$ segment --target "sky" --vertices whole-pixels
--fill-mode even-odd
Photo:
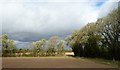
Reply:
[[[91,22],[95,22],[97,19],[105,16],[112,10],[117,6],[117,2],[120,0],[2,0],[0,7],[0,15],[2,15],[0,18],[0,24],[1,28],[0,29],[2,33],[3,34],[7,34],[9,38],[15,40],[16,45],[19,46],[25,46],[31,42],[38,40],[43,38],[48,39],[52,36],[55,35],[59,36],[62,40],[63,39],[68,35],[71,34],[74,30],[79,29],[84,26],[88,23]]]

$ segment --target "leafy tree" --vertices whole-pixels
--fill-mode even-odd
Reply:
[[[99,18],[96,22],[92,23],[88,23],[87,25],[80,29],[75,31],[70,35],[66,38],[67,43],[72,47],[73,51],[75,54],[75,56],[93,57],[99,57],[112,59],[116,60],[120,60],[120,39],[119,41],[120,37],[120,21],[118,12],[119,13],[120,13],[117,8],[111,12],[111,13],[106,16],[102,18]]]
[[[57,46],[57,50],[58,54],[63,54],[64,52],[64,46],[65,46],[63,41],[60,41],[58,45]]]
[[[47,50],[49,56],[50,55],[55,55],[55,48],[57,45],[59,41],[58,38],[58,36],[52,36],[48,41],[48,52]]]
[[[41,39],[41,40],[34,42],[33,41],[34,50],[34,54],[35,56],[39,56],[41,51],[43,51],[43,48],[45,44],[45,39]]]
[[[119,40],[120,36],[120,22],[119,15],[120,11],[119,13],[118,9],[113,10],[110,14],[107,15],[107,16],[100,19],[95,23],[97,23],[99,27],[99,31],[101,35],[102,35],[105,42],[106,42],[106,46],[108,47],[109,54],[109,58],[116,59],[118,60],[120,57],[119,58],[120,55],[119,50],[120,52],[120,47],[119,42],[120,44]]]
[[[7,35],[5,34],[3,34],[2,37],[2,49],[3,53],[2,56],[13,56],[16,51],[16,47],[13,40],[9,40]]]
[[[97,46],[97,42],[99,42],[100,38],[99,34],[98,36],[97,33],[97,29],[95,29],[95,23],[90,23],[86,25],[86,26],[79,30],[77,30],[71,34],[72,35],[68,37],[66,41],[68,42],[70,46],[72,46],[73,51],[76,57],[77,56],[89,56],[91,55],[94,56],[98,54],[94,53],[94,51],[95,47],[97,52],[99,48]],[[94,44],[94,48],[93,46]]]

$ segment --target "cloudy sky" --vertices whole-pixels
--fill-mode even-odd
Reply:
[[[76,29],[79,29],[85,25],[89,22],[94,22],[99,18],[107,15],[111,10],[117,6],[117,3],[119,0],[80,0],[4,0],[1,2],[0,9],[0,15],[2,15],[0,18],[1,19],[0,22],[1,22],[0,25],[2,28],[0,28],[3,34],[7,34],[11,40],[12,39],[15,40],[16,44],[20,46],[24,46],[24,45],[29,43],[40,39],[43,38],[47,39],[53,35],[57,35],[61,38],[63,39],[73,31]]]

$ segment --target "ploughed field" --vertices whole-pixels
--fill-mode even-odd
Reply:
[[[81,59],[79,59],[71,57],[3,57],[2,60],[2,67],[5,68],[115,68],[113,67],[108,65],[100,64],[90,61]]]

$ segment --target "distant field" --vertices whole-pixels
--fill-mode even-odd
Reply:
[[[86,59],[86,61],[81,59],[78,59],[70,57],[3,57],[3,61],[2,65],[3,63],[3,68],[114,68],[114,67],[107,65],[96,63],[91,61],[87,61]]]

